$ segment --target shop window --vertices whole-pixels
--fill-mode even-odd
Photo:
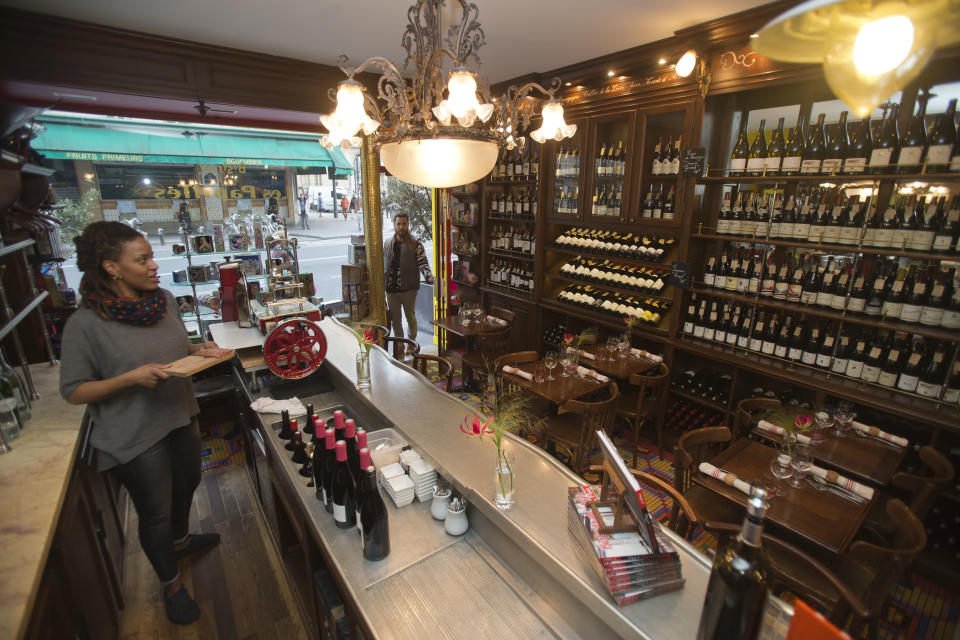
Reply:
[[[196,197],[192,192],[197,183],[193,165],[144,165],[98,164],[94,167],[102,198],[106,200],[137,199],[177,199],[181,197]]]

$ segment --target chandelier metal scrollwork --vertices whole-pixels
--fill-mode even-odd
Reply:
[[[329,133],[319,140],[328,150],[338,145],[347,150],[361,145],[359,134],[375,135],[386,168],[406,181],[425,186],[451,186],[443,183],[461,184],[478,179],[493,169],[500,146],[510,149],[526,144],[523,136],[542,101],[542,126],[528,135],[536,141],[559,140],[574,135],[577,126],[564,123],[562,102],[555,97],[562,83],[556,77],[548,89],[536,83],[510,87],[504,96],[493,99],[485,83],[477,84],[477,74],[466,65],[480,65],[479,50],[485,43],[485,35],[478,18],[478,5],[460,0],[449,0],[460,8],[460,22],[450,26],[442,43],[441,10],[448,0],[422,0],[408,8],[408,24],[400,41],[407,54],[402,70],[385,57],[372,57],[355,67],[342,55],[338,65],[347,76],[330,95],[337,105],[334,112],[319,117]],[[370,68],[380,71],[376,100],[354,76]],[[481,175],[467,180],[484,166],[488,167]],[[532,95],[537,91],[544,95],[545,101]]]

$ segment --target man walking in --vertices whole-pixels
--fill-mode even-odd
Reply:
[[[388,313],[388,322],[393,336],[403,337],[401,314],[406,317],[408,328],[407,337],[415,341],[417,336],[417,324],[415,312],[416,299],[420,284],[420,273],[424,276],[429,284],[433,284],[434,280],[422,243],[413,238],[409,231],[409,222],[407,214],[401,211],[394,218],[395,236],[384,243],[384,267]],[[413,351],[408,347],[408,354]]]
[[[305,191],[301,190],[298,199],[300,207],[300,230],[306,230],[310,229],[306,208],[307,196]]]

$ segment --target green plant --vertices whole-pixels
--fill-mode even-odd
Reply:
[[[512,484],[513,472],[510,463],[503,450],[503,435],[509,431],[524,431],[528,425],[530,418],[525,409],[528,400],[522,395],[513,393],[505,395],[501,400],[496,413],[482,422],[478,414],[467,416],[460,426],[461,431],[471,437],[476,437],[482,442],[485,436],[489,436],[493,441],[496,447],[498,468],[502,465],[508,469],[510,481]],[[503,476],[498,474],[499,489],[502,495],[509,493],[503,485]]]
[[[98,189],[91,189],[84,193],[79,201],[67,199],[58,202],[64,206],[56,212],[56,216],[60,221],[60,232],[65,254],[69,257],[74,253],[73,239],[82,233],[83,229],[93,221],[96,213],[99,209],[100,193]]]
[[[393,177],[386,177],[384,181],[386,185],[386,195],[381,204],[383,210],[389,212],[391,221],[396,213],[403,212],[408,215],[410,233],[417,239],[422,241],[432,239],[432,201],[430,189],[409,184]]]

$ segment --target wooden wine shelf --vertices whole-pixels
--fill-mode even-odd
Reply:
[[[451,278],[451,281],[457,283],[458,285],[465,286],[473,288],[477,288],[478,284],[474,283],[470,283],[466,281],[457,279],[455,278]]]
[[[761,183],[782,182],[786,183],[797,182],[823,182],[827,181],[836,182],[923,181],[960,181],[960,173],[886,173],[884,174],[843,174],[821,175],[771,176],[713,176],[696,178],[698,183]]]
[[[699,404],[722,414],[727,414],[728,412],[726,407],[700,397],[672,387],[672,386],[668,388],[668,393]]]
[[[471,224],[462,222],[452,221],[451,223],[452,225],[457,227],[476,228],[480,225],[476,224]]]
[[[642,290],[631,289],[603,283],[599,283],[567,276],[557,272],[553,272],[546,275],[552,279],[579,285],[590,286],[602,290],[613,291],[624,295],[661,300],[672,303],[674,299],[672,286],[665,286],[664,290],[660,293],[653,293]]]
[[[455,251],[451,252],[461,258],[472,259],[478,259],[481,257],[479,253],[477,254],[469,254]]]
[[[690,234],[692,238],[711,240],[722,240],[733,242],[804,248],[826,254],[837,253],[857,253],[903,257],[920,260],[956,261],[960,260],[960,255],[941,253],[903,250],[853,245],[829,244],[749,236],[731,235],[699,232]]]
[[[533,296],[532,292],[490,282],[486,282],[483,286],[480,287],[481,291],[488,292],[504,296],[526,303],[530,303],[534,302]]]
[[[595,312],[591,312],[551,299],[544,299],[539,302],[541,307],[622,332],[625,328],[623,321],[618,321],[609,316]],[[638,336],[650,338],[659,341],[665,341],[668,331],[657,326],[646,325],[634,326],[633,334]],[[665,323],[667,319],[665,315],[660,322]]]
[[[867,316],[828,310],[820,306],[781,301],[771,298],[734,293],[709,287],[702,283],[695,283],[691,290],[697,293],[731,300],[748,305],[755,305],[834,320],[864,326],[919,335],[945,341],[956,342],[960,339],[960,331],[928,326],[918,323],[910,323],[874,320]]]
[[[538,183],[539,177],[537,176],[518,179],[494,180],[488,180],[486,184],[493,187],[527,186]]]
[[[496,216],[489,215],[487,218],[489,221],[500,222],[512,223],[529,224],[535,224],[537,220],[530,218],[516,218]]]
[[[489,255],[506,259],[512,259],[533,262],[535,258],[535,256],[531,254],[516,252],[512,252],[500,250],[495,250],[489,249],[488,252]]]
[[[920,420],[956,433],[960,433],[960,411],[957,407],[881,387],[835,374],[828,374],[822,370],[737,348],[721,347],[694,339],[679,337],[670,341],[676,348],[712,361],[726,364],[808,388],[821,389],[828,395],[884,411],[913,420]]]
[[[561,248],[554,246],[547,246],[545,250],[575,256],[584,256],[596,258],[603,260],[620,261],[628,263],[662,269],[669,269],[669,264],[664,264],[664,260],[658,262],[634,258],[630,258],[606,254],[585,250]]]

